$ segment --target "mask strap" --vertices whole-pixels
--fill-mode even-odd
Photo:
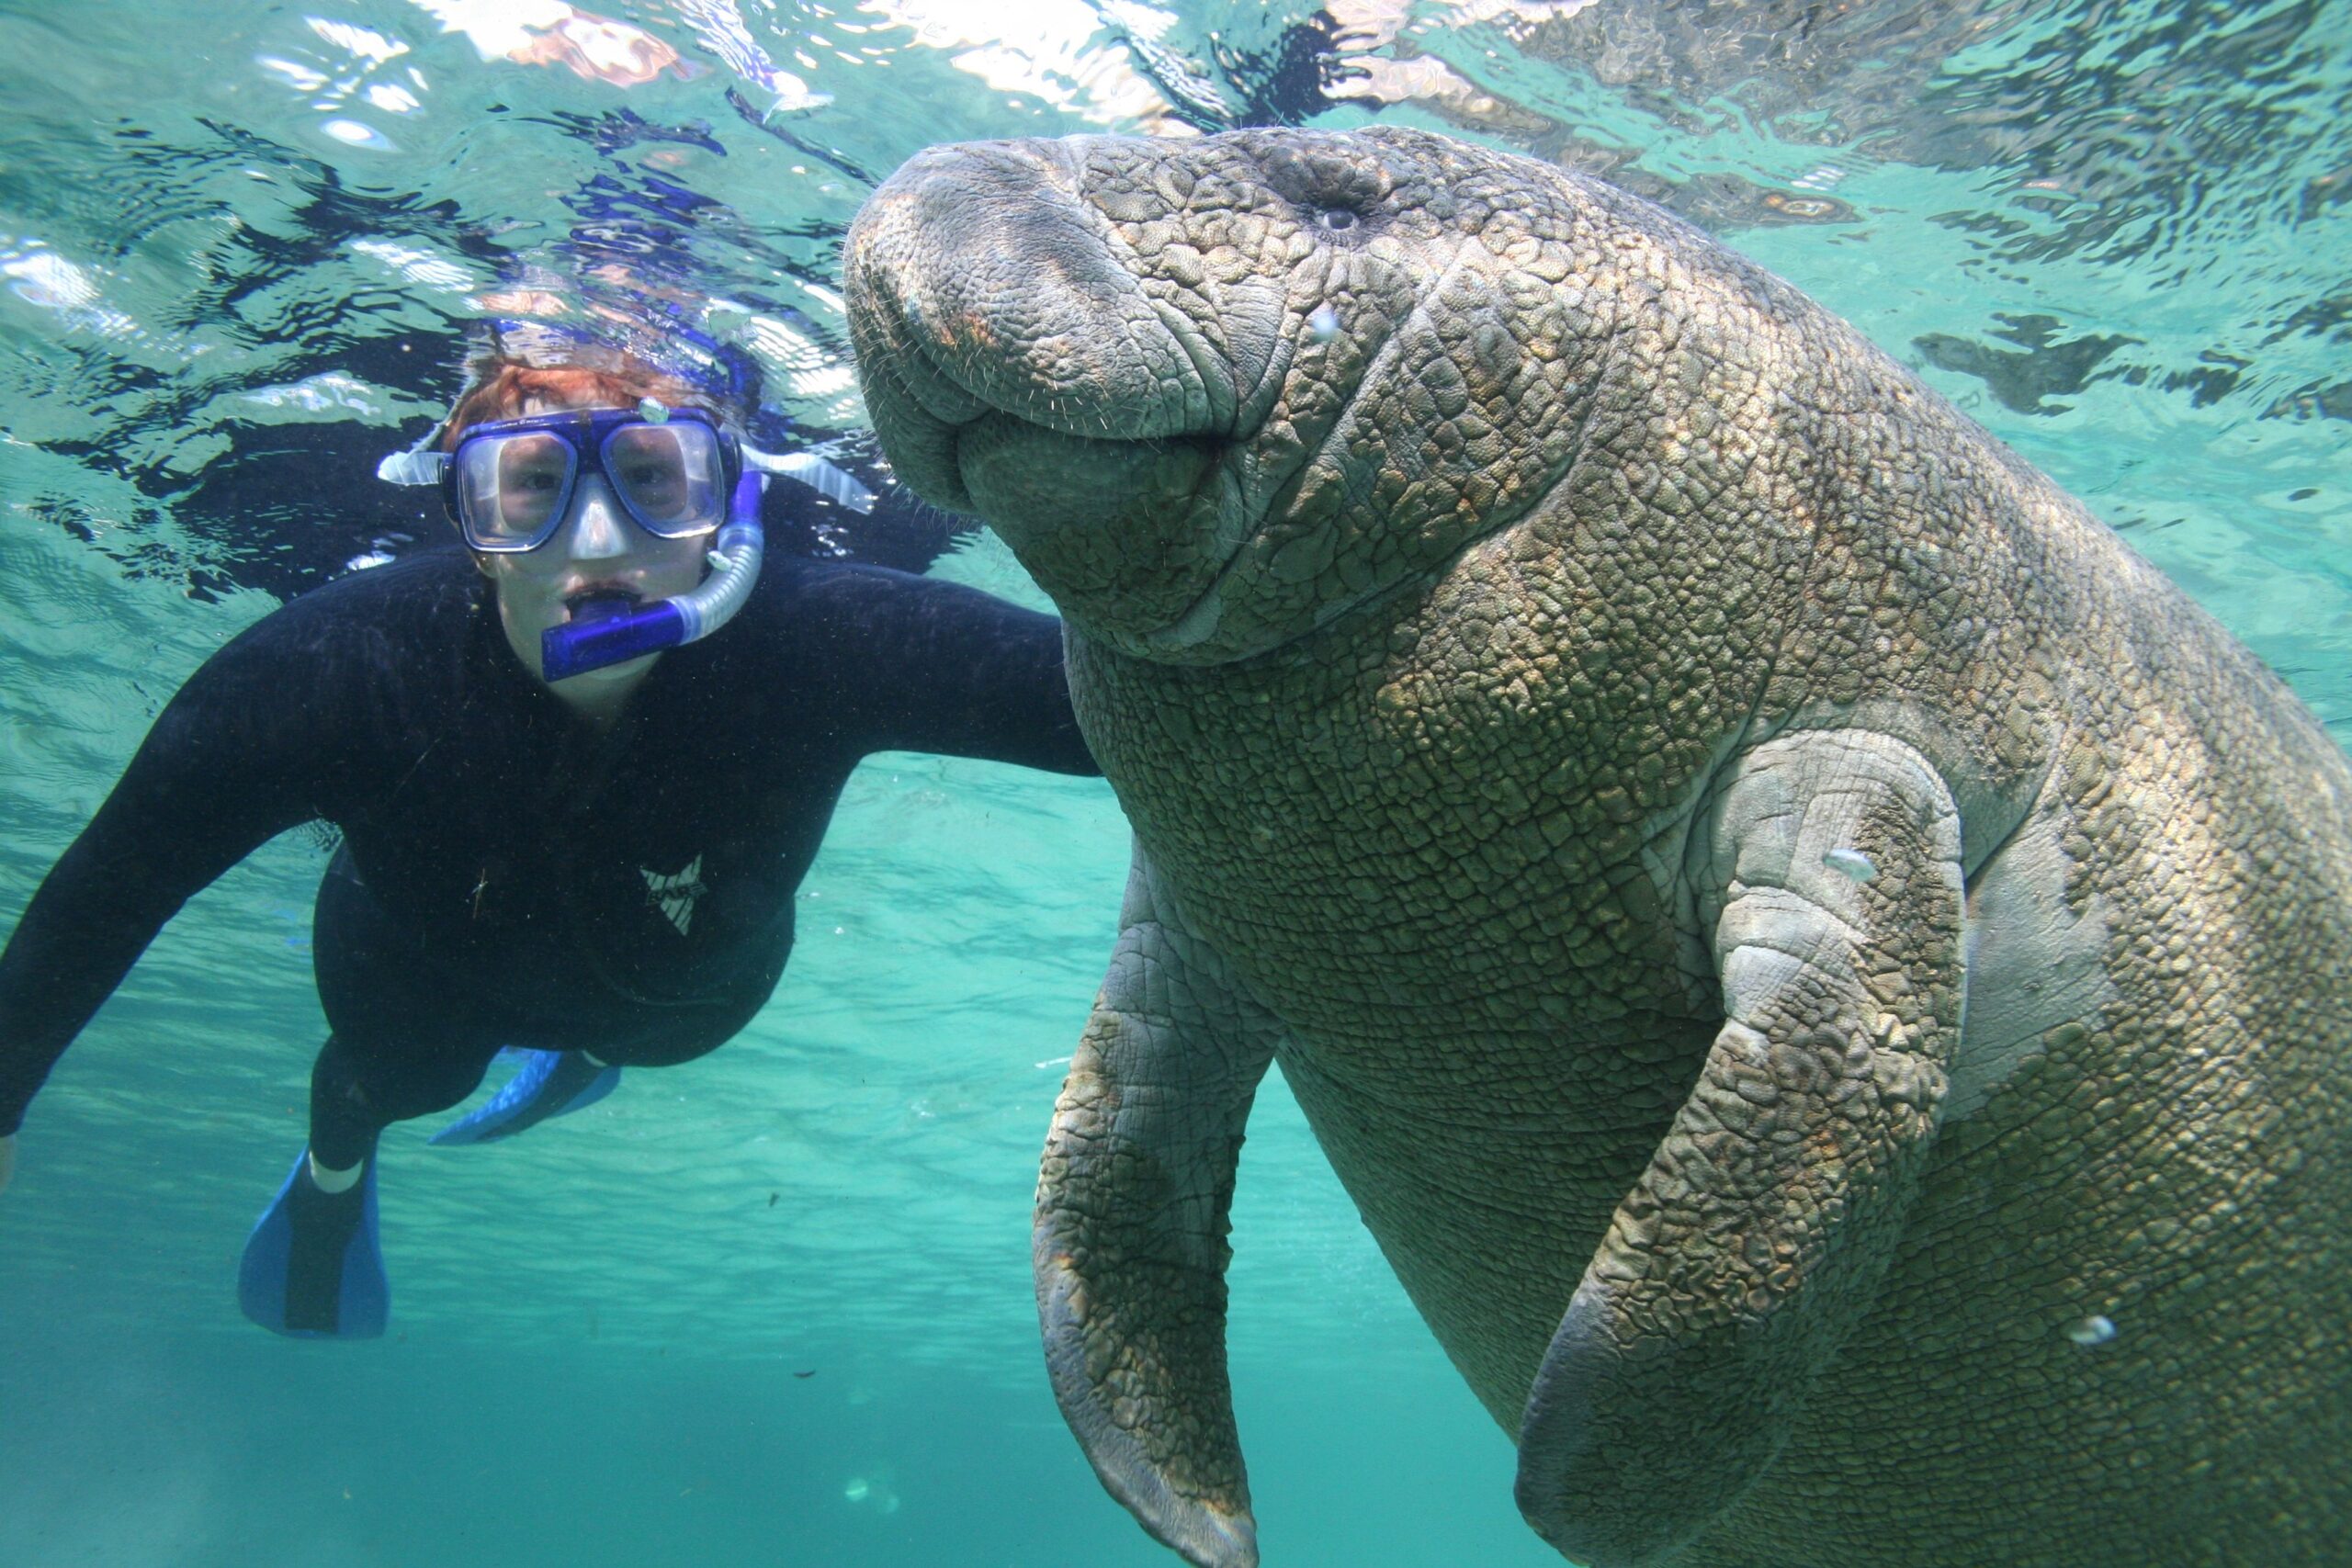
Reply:
[[[379,480],[398,486],[410,487],[438,486],[450,460],[448,454],[430,449],[447,426],[445,420],[435,423],[411,447],[388,454],[379,461],[376,472]]]
[[[825,458],[805,451],[784,454],[763,452],[744,445],[740,449],[746,468],[795,479],[856,513],[870,513],[876,499],[875,493],[840,466]]]

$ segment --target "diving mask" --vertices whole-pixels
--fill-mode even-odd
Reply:
[[[426,459],[441,456],[437,476],[446,505],[471,547],[488,553],[523,552],[541,547],[560,528],[585,473],[599,472],[628,515],[650,535],[674,539],[714,534],[725,521],[742,462],[740,446],[706,411],[694,408],[639,408],[562,412],[484,423],[467,428],[450,454],[417,454]]]

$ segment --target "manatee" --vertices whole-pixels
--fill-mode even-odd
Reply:
[[[1596,1568],[2002,1568],[2352,1562],[2352,1294],[2346,1050],[2352,1039],[2352,772],[2319,724],[2255,658],[2082,507],[1838,320],[1653,206],[1555,167],[1407,129],[962,144],[920,153],[875,193],[852,229],[843,264],[863,389],[884,449],[922,495],[991,523],[1061,610],[1080,720],[1134,827],[1135,861],[1107,975],[1058,1098],[1034,1214],[1038,1301],[1054,1389],[1100,1477],[1153,1535],[1204,1568],[1253,1563],[1256,1536],[1224,1359],[1228,1211],[1253,1091],[1273,1061],[1420,1314],[1518,1450],[1517,1503],[1544,1540]]]

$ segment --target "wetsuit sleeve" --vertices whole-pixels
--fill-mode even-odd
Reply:
[[[322,814],[321,759],[334,754],[330,721],[301,698],[300,677],[264,656],[269,639],[249,633],[217,652],[167,705],[108,798],[43,881],[0,955],[0,1136],[14,1132],[50,1069],[166,921],[197,892],[277,832]]]
[[[897,750],[975,757],[1072,774],[1099,774],[1072,714],[1063,660],[1061,623],[1055,617],[1024,609],[972,588],[877,568],[865,568],[842,609],[863,625],[835,641],[838,657],[855,660],[862,668],[842,672],[865,722],[865,750]]]

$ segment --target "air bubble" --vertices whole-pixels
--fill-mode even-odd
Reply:
[[[1866,883],[1875,876],[1877,869],[1873,861],[1865,853],[1850,848],[1838,848],[1826,852],[1822,858],[1823,864],[1857,884]]]
[[[2070,1341],[2080,1347],[2092,1348],[2109,1343],[2117,1337],[2118,1331],[2112,1321],[2104,1315],[2093,1314],[2081,1319],[2066,1327],[2065,1334]]]

